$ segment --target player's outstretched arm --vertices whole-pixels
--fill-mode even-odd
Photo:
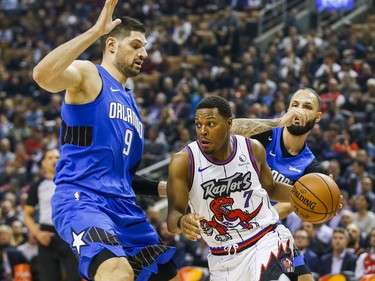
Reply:
[[[246,137],[250,137],[273,129],[279,127],[286,127],[292,125],[294,121],[297,117],[303,127],[306,123],[307,117],[306,113],[302,109],[296,108],[290,108],[286,114],[282,118],[266,119],[257,119],[239,118],[233,119],[231,130],[231,133],[239,135],[242,135]]]
[[[77,88],[84,82],[85,64],[72,64],[77,57],[102,36],[112,31],[115,26],[121,23],[121,19],[112,20],[113,11],[118,1],[116,0],[106,0],[105,4],[95,25],[87,31],[54,49],[44,58],[37,64],[33,71],[33,78],[41,87],[51,92],[57,92],[71,88]]]

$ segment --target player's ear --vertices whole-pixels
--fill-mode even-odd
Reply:
[[[232,127],[232,123],[233,119],[232,117],[229,117],[227,120],[228,127],[231,128]]]
[[[322,116],[322,112],[317,112],[316,119],[316,123],[317,123],[321,120]]]
[[[106,41],[107,48],[110,53],[114,53],[116,48],[117,42],[117,40],[113,37],[108,37]]]

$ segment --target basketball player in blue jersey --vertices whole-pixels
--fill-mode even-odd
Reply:
[[[282,276],[286,278],[293,276],[293,239],[289,230],[278,223],[278,214],[269,201],[289,202],[291,186],[274,180],[266,161],[265,149],[258,141],[230,133],[232,122],[232,116],[229,104],[226,100],[218,96],[210,96],[203,99],[197,106],[195,116],[195,123],[198,139],[173,156],[169,165],[169,174],[167,184],[168,210],[168,229],[173,233],[182,233],[190,240],[204,239],[210,248],[208,259],[211,281],[235,280],[240,281],[264,281],[277,280]],[[188,205],[191,212],[187,214]]]
[[[60,136],[61,148],[61,156],[56,168],[55,184],[56,190],[52,200],[52,217],[54,225],[59,234],[70,246],[79,259],[79,271],[83,278],[96,281],[159,280],[178,280],[177,272],[171,258],[176,250],[160,244],[157,233],[150,224],[141,208],[135,204],[135,194],[131,186],[139,162],[143,153],[144,137],[144,127],[133,97],[131,90],[124,88],[127,78],[135,76],[139,73],[143,62],[147,55],[145,48],[146,42],[144,25],[136,20],[128,17],[112,20],[117,0],[106,0],[103,8],[94,26],[82,34],[51,51],[34,69],[33,77],[40,86],[50,92],[60,92],[65,90],[62,108],[62,119]],[[104,49],[101,65],[77,59],[85,50],[101,37]]]
[[[260,141],[266,149],[267,162],[272,171],[274,179],[285,183],[292,184],[305,174],[316,172],[323,172],[323,170],[313,154],[309,149],[306,143],[306,138],[316,122],[320,121],[322,114],[320,111],[320,99],[317,93],[313,89],[307,88],[298,90],[292,97],[289,106],[289,110],[298,108],[304,111],[306,115],[306,124],[302,125],[297,117],[292,125],[282,128],[276,128],[258,135],[253,129],[255,122],[251,119],[234,119],[232,129],[233,133],[251,137]],[[301,253],[295,257],[295,266],[299,281],[315,281]],[[274,206],[279,214],[281,220],[293,211],[292,207],[290,203],[279,203]]]

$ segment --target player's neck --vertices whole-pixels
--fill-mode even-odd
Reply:
[[[304,147],[306,139],[308,135],[309,134],[305,134],[300,136],[296,136],[291,134],[285,129],[284,128],[282,138],[283,136],[283,141],[285,148],[291,155],[295,155],[299,154]]]
[[[103,62],[101,64],[102,67],[114,78],[122,85],[124,86],[126,82],[128,77],[124,76],[123,74],[119,72],[117,68],[115,67],[109,62],[103,58]]]
[[[221,149],[210,155],[209,156],[214,159],[216,160],[223,161],[227,160],[231,155],[233,151],[233,141],[231,137],[230,137],[228,142],[226,142],[222,149]]]

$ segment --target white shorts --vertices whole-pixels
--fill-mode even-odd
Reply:
[[[213,255],[211,252],[208,256],[208,261],[211,281],[265,281],[276,280],[285,272],[294,272],[293,257],[293,238],[289,230],[279,223],[276,228],[265,235],[252,246],[238,253],[227,255]],[[233,248],[237,246],[233,245]]]

